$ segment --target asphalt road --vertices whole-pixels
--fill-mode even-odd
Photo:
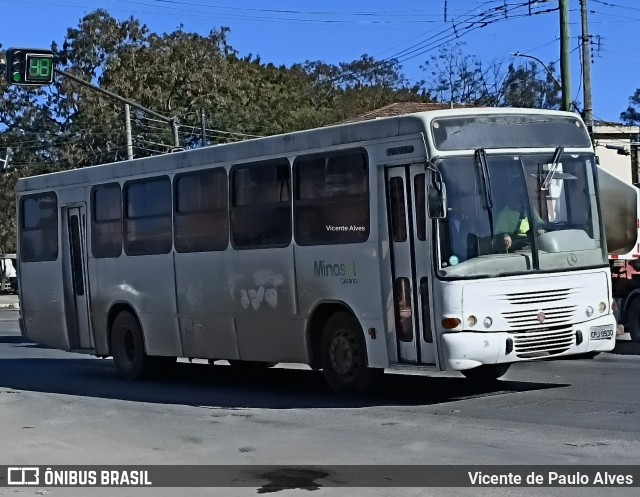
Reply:
[[[168,377],[148,382],[128,382],[120,380],[111,361],[48,349],[25,341],[18,335],[16,310],[0,310],[0,464],[20,465],[73,464],[181,464],[304,465],[312,468],[334,464],[382,465],[445,464],[640,464],[640,345],[621,342],[614,353],[603,354],[591,360],[559,360],[517,364],[494,386],[477,387],[455,373],[387,374],[379,392],[360,398],[339,397],[330,392],[321,374],[304,368],[280,367],[257,373],[243,373],[229,366],[179,363]],[[591,488],[557,489],[352,489],[321,487],[314,495],[602,495],[604,490]],[[174,489],[50,489],[0,489],[0,495],[254,495],[265,488],[190,489],[178,492]],[[606,489],[608,495],[638,495],[637,489]],[[307,495],[307,490],[282,490],[277,496]]]

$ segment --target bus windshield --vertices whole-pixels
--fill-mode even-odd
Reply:
[[[597,206],[594,178],[594,155],[589,153],[574,154],[564,152],[560,146],[554,153],[511,154],[487,155],[480,149],[474,156],[440,158],[438,165],[447,188],[448,210],[446,218],[437,221],[438,276],[448,278],[493,276],[541,271],[577,269],[605,265],[607,261]]]

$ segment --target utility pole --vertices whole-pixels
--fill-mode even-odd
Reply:
[[[130,108],[129,104],[124,104],[125,112],[125,123],[126,139],[127,155],[127,159],[129,160],[133,159],[132,132],[131,129],[131,123]]]
[[[583,79],[584,119],[590,134],[593,129],[593,114],[592,93],[591,70],[590,43],[591,41],[588,31],[587,6],[587,0],[580,0],[582,32],[582,61]]]
[[[202,147],[207,146],[206,129],[206,118],[204,109],[202,109],[201,112],[201,125],[202,143]]]
[[[633,184],[640,183],[640,135],[636,134],[631,136],[630,150],[631,156],[632,168],[631,175]]]
[[[562,110],[569,111],[573,110],[571,94],[570,54],[569,9],[568,0],[559,0],[560,28],[561,71],[562,91]]]

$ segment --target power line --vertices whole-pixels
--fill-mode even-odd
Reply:
[[[393,46],[377,54],[376,57],[377,57],[392,50],[393,49],[401,46],[416,39],[420,38],[431,32],[432,30],[426,32],[412,38],[402,43]],[[456,18],[462,17],[469,14],[475,10],[477,10],[476,8],[472,8],[465,12]],[[482,3],[479,7],[489,4],[493,2],[493,0],[489,0]],[[411,48],[417,45],[412,45],[412,46],[408,48]],[[393,56],[390,57],[393,58]]]
[[[590,14],[607,16],[626,20],[620,22],[625,22],[640,21],[640,18],[636,18],[627,16],[619,15],[593,10],[589,10]]]
[[[458,27],[454,20],[451,27],[444,30],[415,45],[386,58],[385,61],[394,59],[401,63],[437,49],[454,40],[460,38],[468,33],[508,19],[513,19],[523,17],[530,17],[527,13],[520,15],[504,17],[515,11],[524,7],[529,7],[531,1],[517,4],[502,4],[482,13],[461,22],[462,27]],[[557,7],[548,9],[540,10],[531,13],[531,15],[536,15],[557,11]]]
[[[502,20],[529,16],[529,14],[508,17],[511,12],[527,6],[532,15],[556,11],[558,7],[550,9],[531,11],[530,7],[534,2],[530,0],[516,4],[510,4],[503,0],[499,5],[492,8],[466,18],[459,23],[463,25],[459,30],[455,22],[458,18],[463,18],[473,10],[468,11],[452,20],[452,26],[444,29],[422,41],[406,48],[376,63],[381,66],[385,64],[399,64],[439,48],[454,40],[460,38],[468,33]],[[323,84],[335,85],[339,86],[347,82],[357,73],[352,72],[327,79]],[[496,1],[485,1],[480,6],[485,6]],[[540,0],[535,4],[544,3],[551,0]]]
[[[608,7],[617,8],[635,11],[640,13],[640,8],[617,4],[611,2],[607,2],[600,0],[591,0],[595,3],[597,3]]]
[[[192,16],[194,14],[214,15],[225,18],[252,21],[290,22],[305,23],[315,23],[327,25],[344,25],[348,24],[355,25],[380,24],[385,25],[411,22],[412,23],[434,23],[441,22],[437,19],[423,19],[411,14],[399,11],[379,11],[343,12],[335,11],[331,12],[292,10],[262,9],[205,5],[191,2],[164,2],[171,5],[163,5],[131,0],[118,0],[124,3],[170,10],[170,12],[162,12],[154,11],[153,14],[168,14],[178,12],[185,12]],[[303,15],[312,16],[316,15],[333,16],[340,15],[353,17],[357,19],[338,19],[329,17],[319,18],[297,17]],[[225,9],[246,12],[246,14],[212,10],[197,10],[192,7],[200,7],[216,9]],[[389,15],[401,17],[397,20],[390,20]],[[359,19],[359,17],[368,17],[368,19]],[[257,14],[247,14],[255,11]],[[374,19],[377,15],[380,19]],[[431,12],[429,11],[417,11],[421,12]]]
[[[207,128],[206,131],[210,132],[223,134],[230,135],[237,135],[242,137],[251,138],[259,138],[263,136],[258,135],[254,135],[234,132],[230,132],[221,130]],[[141,116],[141,120],[142,119],[153,122],[161,122],[161,121],[151,118],[145,116]],[[191,126],[184,124],[180,124],[180,127],[184,128],[197,129],[202,129],[196,126]]]
[[[448,27],[418,43],[412,45],[382,60],[387,61],[393,59],[397,59],[402,56],[423,48],[425,43],[427,43],[435,38],[439,37],[448,33],[456,31],[456,21],[463,18],[472,12],[475,9],[472,9],[459,16],[451,20],[452,27]],[[471,22],[475,19],[480,19],[490,11],[486,11],[479,14],[475,14],[460,22]],[[481,5],[484,6],[493,3],[492,1],[488,1]],[[428,30],[426,34],[431,33]]]

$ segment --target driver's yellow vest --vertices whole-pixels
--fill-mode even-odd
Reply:
[[[519,220],[519,224],[518,229],[516,233],[516,236],[521,237],[526,237],[530,229],[529,223],[527,218],[524,218]]]

